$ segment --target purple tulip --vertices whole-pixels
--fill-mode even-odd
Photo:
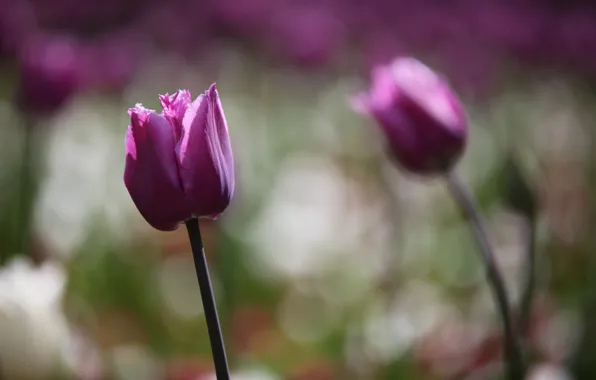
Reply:
[[[163,113],[146,109],[139,104],[129,110],[131,120],[126,137],[126,161],[124,175],[124,182],[137,208],[150,225],[159,230],[168,231],[176,229],[180,223],[193,217],[206,217],[215,219],[229,206],[234,190],[234,161],[226,121],[216,88],[214,83],[205,94],[201,95],[192,103],[190,91],[180,90],[171,96],[167,94],[160,97]]]
[[[354,100],[354,106],[357,111],[371,115],[381,127],[387,139],[391,153],[400,165],[412,172],[420,174],[433,174],[446,172],[454,165],[464,149],[467,136],[467,123],[463,106],[455,94],[448,86],[444,79],[420,62],[412,58],[398,58],[388,65],[378,67],[373,70],[372,87],[369,93],[358,95]]]

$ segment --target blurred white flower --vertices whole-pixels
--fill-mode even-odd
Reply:
[[[536,366],[531,369],[526,379],[529,380],[573,380],[572,376],[564,367],[557,365],[548,363],[544,363]]]
[[[162,365],[155,356],[150,353],[145,346],[137,345],[127,345],[114,348],[110,353],[112,369],[116,380],[135,380],[139,379],[152,380],[159,380],[164,378],[164,369]]]
[[[364,342],[365,352],[370,360],[376,362],[389,362],[394,359],[400,357],[418,340],[434,329],[439,323],[453,313],[453,307],[449,306],[439,290],[434,284],[418,280],[414,280],[402,287],[396,297],[390,305],[380,304],[370,310],[364,326]]]
[[[571,309],[561,309],[556,311],[540,323],[535,326],[536,330],[536,340],[535,344],[544,356],[555,362],[561,362],[567,359],[573,352],[577,346],[582,335],[582,328],[583,324],[578,312]]]
[[[50,126],[53,132],[49,141],[46,159],[46,174],[36,206],[36,229],[57,253],[68,256],[86,237],[92,222],[96,228],[103,227],[109,237],[130,238],[131,229],[146,226],[127,193],[122,181],[124,162],[124,146],[123,137],[129,121],[124,107],[119,104],[106,104],[96,100],[79,99],[52,122],[57,125]]]
[[[233,380],[280,380],[282,379],[271,371],[263,367],[259,366],[253,366],[247,368],[234,371],[230,373],[230,379]],[[216,380],[215,374],[211,374],[213,375],[202,376],[199,380]]]
[[[40,267],[36,267],[26,258],[19,256],[11,261],[6,267],[0,269],[0,372],[5,379],[42,379],[51,378],[64,368],[64,351],[69,342],[69,333],[67,324],[61,309],[61,302],[66,279],[63,269],[58,263],[46,262]]]
[[[338,267],[351,269],[366,276],[372,281],[387,269],[387,252],[391,226],[385,218],[386,207],[376,195],[368,196],[358,191],[355,181],[345,176],[331,160],[318,156],[294,156],[284,163],[265,208],[257,216],[249,231],[249,238],[256,250],[249,264],[254,270],[255,275],[277,279],[301,279],[319,277]]]

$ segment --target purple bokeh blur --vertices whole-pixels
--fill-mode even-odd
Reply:
[[[398,54],[424,55],[441,66],[464,91],[482,93],[494,86],[503,62],[524,63],[594,75],[596,71],[596,10],[588,3],[576,4],[534,0],[521,1],[491,0],[478,1],[462,0],[439,1],[427,0],[325,0],[304,2],[260,0],[176,0],[165,2],[146,0],[121,1],[111,0],[36,0],[30,1],[2,0],[0,20],[0,52],[5,59],[20,53],[21,48],[34,36],[50,34],[53,38],[41,38],[51,45],[56,34],[71,41],[72,57],[62,65],[76,65],[79,89],[122,89],[131,79],[148,50],[169,50],[187,57],[210,58],[215,41],[227,39],[265,53],[275,61],[307,69],[327,67],[331,65],[351,66],[365,70]],[[40,91],[61,83],[39,80]],[[41,46],[33,49],[47,49]]]

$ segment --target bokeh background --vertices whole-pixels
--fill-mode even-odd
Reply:
[[[400,173],[385,156],[383,143],[372,121],[355,114],[349,107],[350,96],[367,88],[370,68],[399,55],[413,55],[445,74],[467,105],[471,126],[470,144],[457,170],[474,191],[483,208],[513,303],[519,301],[530,225],[536,226],[537,290],[528,337],[532,380],[596,379],[596,192],[595,128],[596,106],[596,3],[584,0],[0,0],[0,372],[2,380],[40,379],[189,380],[214,379],[209,344],[185,229],[170,233],[154,232],[140,217],[122,184],[127,109],[139,102],[150,108],[158,108],[157,95],[188,87],[196,96],[217,81],[235,152],[238,191],[227,213],[218,222],[203,222],[202,227],[234,380],[492,379],[500,376],[500,326],[469,229],[459,216],[440,179],[422,179]]]

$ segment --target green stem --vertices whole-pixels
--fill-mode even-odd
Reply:
[[[481,255],[487,274],[488,282],[492,289],[494,298],[502,320],[503,327],[504,349],[504,354],[507,364],[508,380],[523,380],[524,374],[524,366],[520,346],[512,324],[511,311],[504,281],[495,261],[495,256],[491,245],[488,238],[486,226],[481,214],[474,201],[472,196],[463,183],[453,172],[447,176],[447,185],[452,196],[464,215],[467,219],[472,230],[477,244],[480,249]]]

